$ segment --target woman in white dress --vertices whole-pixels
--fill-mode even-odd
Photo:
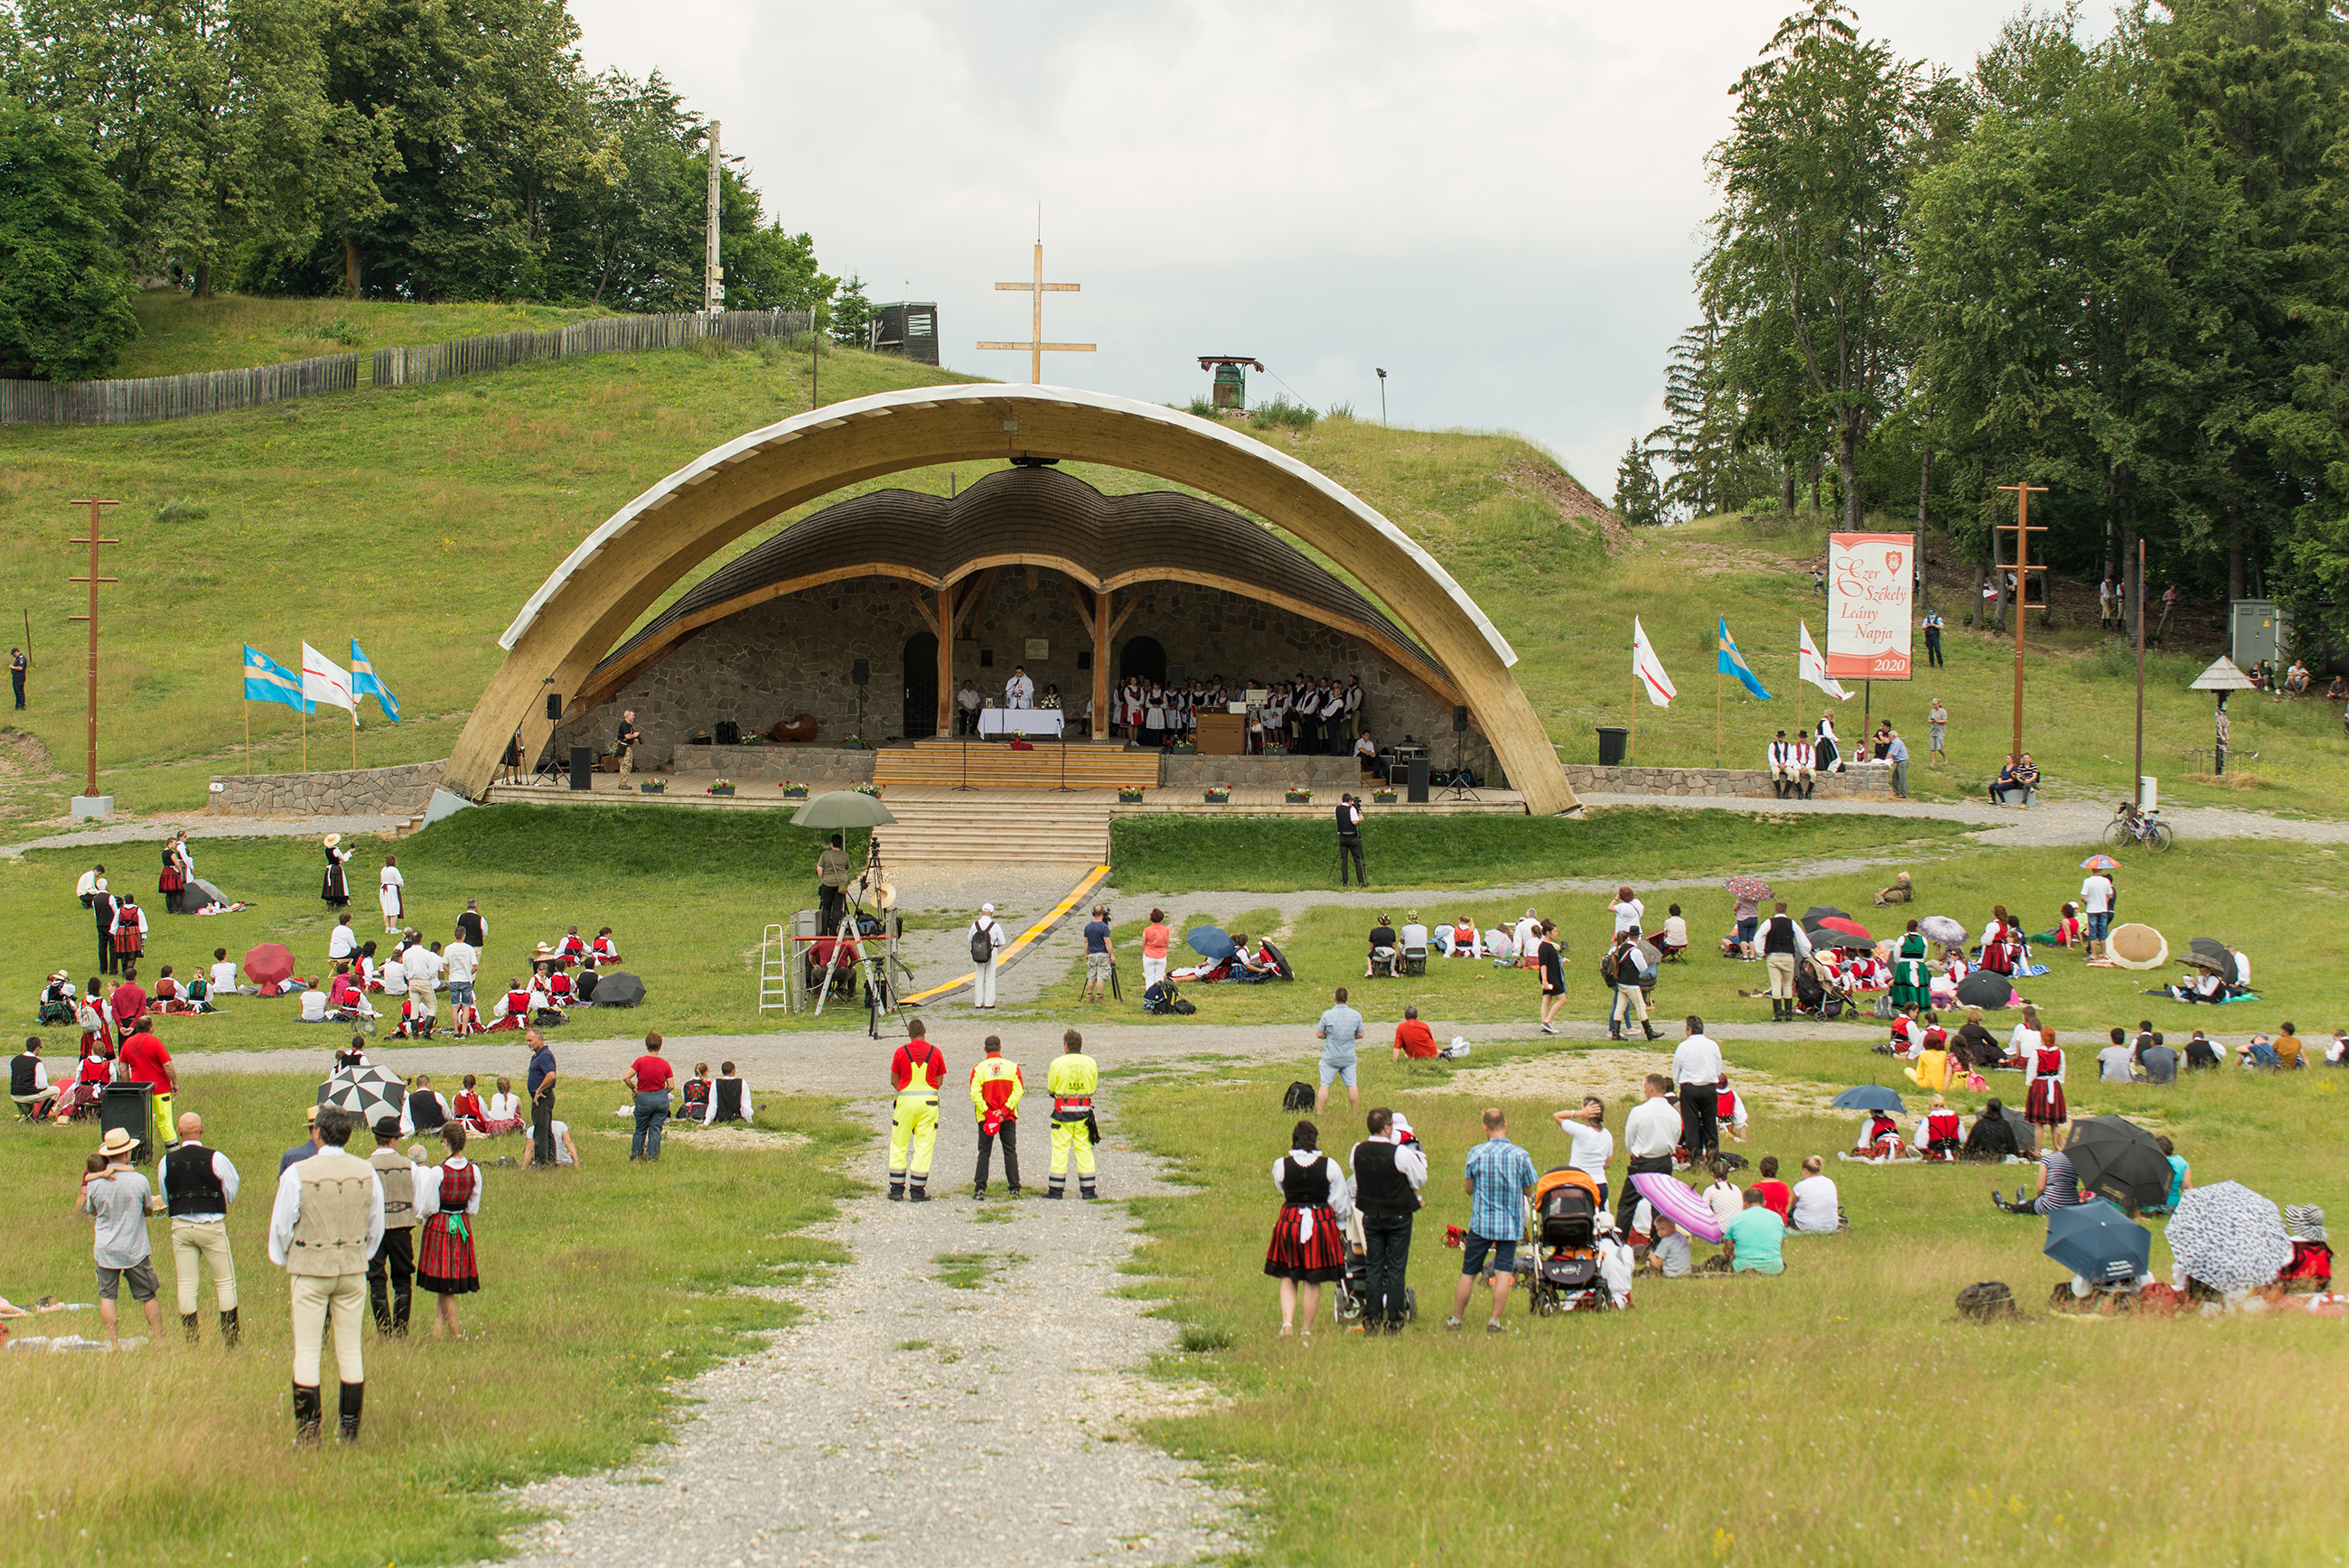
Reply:
[[[1144,732],[1148,744],[1164,748],[1166,738],[1167,719],[1165,696],[1160,688],[1153,686],[1149,693],[1144,720]]]
[[[379,875],[378,903],[385,923],[386,934],[400,930],[404,909],[404,877],[396,865],[396,856],[387,855]]]

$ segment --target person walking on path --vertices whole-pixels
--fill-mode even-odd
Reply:
[[[539,1030],[533,1027],[525,1031],[525,1043],[531,1051],[526,1078],[533,1140],[531,1167],[552,1170],[556,1163],[553,1129],[555,1090],[560,1078],[556,1059]]]
[[[1017,1146],[1017,1110],[1024,1093],[1024,1079],[1018,1064],[1002,1057],[1000,1037],[990,1034],[983,1043],[984,1057],[970,1074],[970,1092],[978,1126],[978,1149],[974,1181],[974,1197],[987,1197],[992,1152],[999,1139],[1009,1195],[1016,1200],[1021,1193]]]
[[[1672,1072],[1679,1088],[1684,1146],[1692,1163],[1702,1167],[1718,1151],[1719,1087],[1726,1070],[1719,1046],[1704,1034],[1702,1018],[1692,1015],[1684,1020],[1685,1037],[1674,1052]]]
[[[240,1176],[227,1155],[202,1145],[203,1123],[195,1112],[178,1117],[179,1145],[162,1159],[160,1172],[171,1223],[171,1237],[180,1316],[188,1343],[197,1343],[200,1269],[211,1267],[223,1347],[234,1348],[240,1338],[238,1283],[225,1224],[227,1211],[237,1196]]]
[[[1934,697],[1929,709],[1929,760],[1937,763],[1946,763],[1945,738],[1948,722],[1948,714],[1940,698]]]
[[[908,1021],[908,1039],[893,1056],[889,1071],[895,1093],[888,1158],[889,1200],[927,1202],[926,1181],[933,1160],[938,1119],[938,1088],[946,1072],[943,1057],[926,1038],[926,1026],[919,1018]]]
[[[153,1266],[146,1219],[157,1205],[148,1179],[129,1167],[137,1140],[119,1128],[108,1130],[98,1148],[105,1168],[83,1175],[78,1209],[94,1222],[93,1253],[101,1322],[109,1340],[119,1339],[118,1302],[120,1287],[127,1282],[134,1301],[143,1307],[151,1341],[160,1336],[159,1284]]]
[[[1271,1177],[1283,1200],[1268,1248],[1263,1274],[1278,1280],[1282,1337],[1294,1334],[1300,1295],[1304,1315],[1303,1341],[1309,1345],[1323,1284],[1342,1280],[1346,1273],[1346,1247],[1341,1228],[1351,1211],[1347,1184],[1332,1159],[1318,1149],[1319,1132],[1315,1123],[1299,1120],[1293,1129],[1290,1150],[1272,1166]]]
[[[1568,988],[1563,967],[1563,951],[1554,923],[1543,922],[1537,954],[1540,980],[1541,999],[1539,1008],[1541,1033],[1556,1036],[1554,1018],[1568,998]]]
[[[1923,626],[1929,667],[1939,668],[1944,665],[1942,648],[1943,617],[1937,612],[1930,610],[1923,619]]]
[[[1537,1177],[1530,1155],[1508,1140],[1505,1112],[1495,1106],[1481,1113],[1486,1139],[1465,1157],[1464,1191],[1471,1199],[1471,1213],[1464,1245],[1463,1264],[1446,1330],[1459,1330],[1478,1275],[1484,1272],[1488,1253],[1492,1259],[1490,1333],[1503,1333],[1506,1304],[1514,1277],[1516,1249],[1525,1232],[1525,1202]]]
[[[1811,944],[1801,925],[1787,913],[1787,904],[1782,900],[1774,903],[1774,912],[1757,934],[1768,975],[1774,1021],[1791,1021],[1796,1016],[1794,983],[1797,962],[1810,954]]]
[[[977,1008],[992,1009],[997,1006],[997,979],[1001,950],[1008,944],[1008,935],[995,917],[994,904],[986,902],[967,931],[970,957],[975,965],[973,1004]]]
[[[1661,1073],[1650,1073],[1643,1081],[1644,1100],[1629,1113],[1624,1127],[1624,1143],[1628,1162],[1625,1181],[1617,1199],[1618,1233],[1629,1237],[1640,1196],[1631,1178],[1640,1173],[1672,1174],[1675,1150],[1682,1138],[1682,1116],[1671,1098],[1673,1080]]]
[[[1905,799],[1909,798],[1907,782],[1909,753],[1904,738],[1888,724],[1885,732],[1886,757],[1890,761],[1890,788],[1894,799]]]
[[[1049,1069],[1046,1088],[1053,1102],[1048,1197],[1064,1200],[1067,1170],[1073,1157],[1080,1182],[1081,1195],[1086,1201],[1097,1200],[1093,1143],[1098,1136],[1092,1101],[1098,1087],[1098,1065],[1083,1052],[1081,1035],[1072,1027],[1063,1034],[1063,1053]]]
[[[1366,1119],[1367,1140],[1355,1145],[1350,1154],[1348,1189],[1362,1225],[1366,1270],[1363,1330],[1401,1334],[1409,1311],[1406,1279],[1414,1221],[1428,1172],[1424,1150],[1386,1107],[1371,1109]]]
[[[399,1119],[388,1115],[378,1119],[371,1129],[378,1146],[367,1160],[383,1186],[385,1222],[381,1239],[368,1259],[367,1280],[373,1319],[378,1335],[406,1337],[411,1315],[415,1260],[415,1228],[436,1208],[438,1185],[429,1168],[416,1165],[396,1147],[401,1133]]]
[[[1084,999],[1089,1002],[1105,1001],[1114,963],[1107,906],[1097,904],[1092,908],[1092,917],[1082,929],[1085,944],[1086,981]]]
[[[1154,907],[1141,939],[1143,978],[1145,990],[1163,982],[1166,973],[1172,934],[1163,910]]]
[[[1319,1085],[1317,1096],[1317,1116],[1326,1111],[1332,1082],[1341,1078],[1348,1090],[1350,1108],[1359,1109],[1358,1066],[1358,1043],[1365,1024],[1362,1016],[1350,1006],[1348,989],[1341,986],[1334,990],[1332,1006],[1320,1016],[1315,1033],[1320,1042]]]
[[[633,1060],[623,1080],[633,1095],[634,1122],[630,1159],[634,1161],[659,1160],[664,1130],[672,1109],[670,1084],[675,1075],[673,1066],[663,1057],[664,1040],[657,1030],[645,1036],[645,1054]]]
[[[357,1441],[363,1407],[365,1381],[360,1324],[366,1298],[365,1279],[369,1259],[380,1244],[386,1219],[382,1182],[370,1164],[348,1153],[347,1146],[358,1119],[352,1112],[328,1107],[320,1111],[317,1127],[321,1146],[314,1155],[289,1167],[279,1178],[269,1231],[268,1256],[288,1273],[294,1350],[292,1383],[297,1446],[316,1446],[323,1421],[320,1374],[324,1336],[331,1315],[340,1381],[339,1437],[346,1443]]]
[[[429,1185],[431,1212],[425,1222],[418,1255],[417,1284],[438,1296],[436,1333],[461,1339],[456,1311],[456,1295],[477,1293],[481,1287],[473,1222],[480,1209],[482,1187],[480,1167],[462,1154],[469,1138],[461,1124],[451,1120],[440,1131],[449,1156],[439,1169],[421,1173]]]

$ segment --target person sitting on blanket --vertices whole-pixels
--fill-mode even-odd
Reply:
[[[489,1030],[516,1029],[524,1026],[530,1017],[531,995],[518,978],[511,978],[507,989],[493,1006]]]
[[[2069,948],[2080,947],[2083,937],[2083,929],[2075,903],[2066,902],[2062,906],[2058,921],[2052,928],[2031,938],[2031,942],[2043,945],[2051,944]]]
[[[581,934],[577,925],[569,926],[566,934],[554,947],[554,954],[557,969],[565,969],[582,963],[586,957],[589,951],[587,942]]]
[[[497,1091],[490,1097],[482,1130],[486,1135],[495,1136],[520,1130],[523,1125],[521,1099],[512,1091],[512,1078],[501,1075],[496,1080]]]
[[[1259,981],[1276,978],[1279,975],[1278,966],[1270,957],[1268,950],[1260,947],[1251,954],[1249,939],[1246,934],[1235,933],[1232,938],[1236,945],[1232,960],[1232,978],[1247,981]]]
[[[1961,1152],[1966,1158],[1987,1160],[2020,1155],[2022,1142],[2028,1133],[2019,1133],[2015,1122],[2006,1115],[2000,1099],[1987,1100],[1982,1114],[1965,1137]]]
[[[462,1076],[460,1090],[451,1099],[450,1112],[451,1118],[467,1124],[469,1131],[479,1132],[488,1112],[478,1092],[478,1078],[476,1074],[468,1073]]]
[[[1962,1144],[1963,1128],[1961,1116],[1948,1107],[1943,1096],[1936,1094],[1927,1110],[1920,1116],[1915,1131],[1915,1142],[1925,1160],[1945,1161],[1956,1159]]]
[[[1874,1111],[1862,1121],[1860,1134],[1853,1151],[1865,1159],[1898,1159],[1902,1152],[1902,1141],[1897,1121],[1889,1111]]]
[[[2147,993],[2190,1003],[2218,1004],[2226,1000],[2228,987],[2214,971],[2196,970],[2181,977],[2179,982]]]
[[[1473,918],[1463,914],[1450,926],[1439,926],[1434,933],[1433,940],[1437,951],[1449,957],[1475,958],[1483,956],[1481,938]]]
[[[622,961],[613,935],[612,928],[607,925],[600,928],[589,949],[588,962],[591,966],[606,967],[619,965]]]
[[[700,1122],[707,1113],[711,1084],[709,1063],[704,1061],[695,1063],[692,1078],[686,1079],[682,1087],[682,1108],[678,1115],[688,1122]]]

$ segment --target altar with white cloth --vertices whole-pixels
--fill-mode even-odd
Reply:
[[[979,733],[981,737],[1009,737],[1016,733],[1030,738],[1059,738],[1063,733],[1064,712],[1058,709],[987,707],[979,712]]]

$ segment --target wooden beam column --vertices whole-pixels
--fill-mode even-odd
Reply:
[[[1091,738],[1098,738],[1110,733],[1111,721],[1109,666],[1111,591],[1103,590],[1095,595],[1093,614],[1092,617],[1093,680],[1093,717]]]
[[[952,679],[954,631],[953,592],[949,586],[938,590],[936,627],[938,651],[937,659],[937,737],[947,738],[953,735],[956,692]]]

